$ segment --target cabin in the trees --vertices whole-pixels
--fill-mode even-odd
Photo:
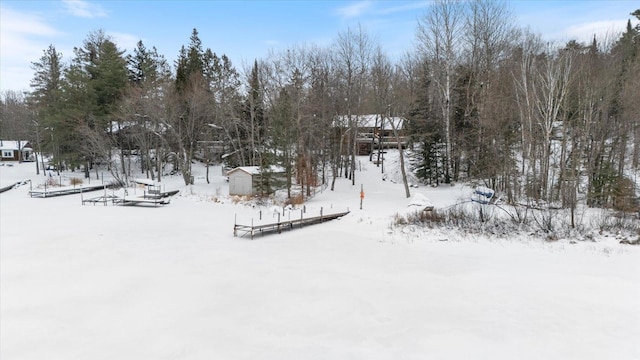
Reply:
[[[282,187],[285,182],[285,172],[282,168],[273,166],[266,169],[262,169],[257,166],[243,166],[232,169],[227,173],[229,184],[229,195],[245,196],[249,196],[269,194]]]
[[[351,128],[355,127],[357,132],[356,137],[356,143],[357,155],[369,155],[374,149],[383,148],[397,147],[399,142],[405,147],[407,139],[405,133],[406,118],[401,117],[393,117],[377,114],[370,114],[368,115],[342,115],[335,117],[333,123],[334,135],[340,138],[343,143],[343,152],[348,153],[348,146],[350,140]]]
[[[163,124],[153,122],[145,119],[144,121],[122,121],[120,122],[112,121],[110,133],[115,138],[117,146],[118,147],[127,152],[134,152],[140,149],[140,142],[144,143],[147,148],[152,149],[157,148],[161,142],[160,136],[165,132],[166,128]]]
[[[20,162],[35,161],[35,154],[31,145],[29,141],[24,140],[20,141],[10,140],[0,140],[0,154],[1,156],[0,161],[16,161]]]

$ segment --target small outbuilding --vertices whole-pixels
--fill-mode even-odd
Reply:
[[[284,169],[277,167],[269,167],[266,171],[257,166],[244,166],[232,169],[227,173],[229,184],[229,195],[250,196],[261,194],[267,194],[278,188],[283,182],[285,172]]]
[[[35,161],[35,155],[33,149],[28,141],[0,140],[0,161],[16,161],[20,162],[27,161]]]

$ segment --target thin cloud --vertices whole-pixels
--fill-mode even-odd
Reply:
[[[25,65],[11,66],[8,67],[3,65],[0,69],[0,93],[4,93],[7,91],[16,91],[20,93],[24,91],[29,91],[29,83],[32,78],[33,72],[30,66]]]
[[[62,2],[68,12],[74,16],[79,17],[85,18],[89,18],[106,17],[107,13],[105,9],[99,5],[90,3],[86,1],[82,0],[63,0]]]
[[[35,14],[20,12],[4,7],[0,7],[0,28],[3,35],[5,32],[45,36],[54,36],[60,34],[57,30],[45,23],[41,17]]]
[[[118,49],[123,50],[130,52],[136,47],[138,42],[140,38],[134,35],[124,33],[114,32],[108,32],[107,35],[111,37],[114,43],[117,45]]]
[[[429,1],[422,1],[418,2],[413,2],[408,4],[380,9],[376,11],[379,14],[389,14],[410,11],[423,8],[426,9],[431,2]]]
[[[361,1],[351,5],[343,7],[337,8],[335,12],[341,17],[350,18],[356,17],[360,16],[372,7],[372,1]]]
[[[47,45],[49,39],[53,38],[62,34],[57,30],[49,25],[39,16],[34,14],[16,11],[2,6],[0,9],[0,48],[3,65],[27,60],[32,60],[35,54],[37,57]]]
[[[58,36],[62,33],[48,24],[37,14],[18,11],[2,6],[0,10],[0,62],[2,66],[0,70],[0,90],[15,89],[25,86],[17,84],[27,84],[32,75],[31,62],[36,61],[42,56],[42,51]]]
[[[627,21],[626,19],[621,19],[619,20],[598,21],[569,26],[563,34],[570,39],[575,39],[581,41],[590,41],[594,35],[599,39],[603,39],[612,35],[617,36],[626,29]]]
[[[264,44],[268,46],[279,46],[281,45],[281,41],[277,40],[272,40],[271,39],[263,41]]]

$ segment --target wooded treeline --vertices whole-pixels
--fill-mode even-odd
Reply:
[[[380,114],[380,120],[403,116],[415,173],[422,182],[432,184],[471,181],[494,188],[509,202],[559,206],[573,209],[580,200],[591,206],[637,211],[637,174],[640,155],[640,27],[629,24],[623,34],[597,39],[585,44],[572,39],[565,44],[549,44],[538,35],[517,26],[505,2],[489,0],[470,1],[436,0],[416,24],[416,47],[393,61],[365,28],[348,29],[338,34],[330,46],[298,45],[273,52],[244,69],[237,69],[227,56],[203,47],[197,29],[193,29],[187,45],[182,47],[173,66],[154,48],[140,42],[127,56],[101,29],[90,34],[67,61],[51,44],[34,65],[30,93],[5,92],[1,105],[0,138],[29,139],[39,152],[51,155],[56,164],[85,169],[86,177],[97,163],[105,165],[121,179],[141,173],[157,181],[167,172],[181,172],[187,185],[192,181],[191,165],[195,158],[209,164],[224,162],[227,166],[260,165],[267,174],[274,164],[286,170],[289,192],[295,183],[308,192],[319,183],[334,185],[336,177],[346,177],[357,184],[357,115]],[[640,9],[630,14],[640,19]]]

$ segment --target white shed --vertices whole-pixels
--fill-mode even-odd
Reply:
[[[269,176],[262,176],[260,167],[256,166],[243,166],[231,170],[227,173],[229,182],[229,195],[250,196],[256,195],[260,192],[259,188],[260,188],[261,183],[268,193],[274,186],[277,187],[278,182],[282,182],[281,176],[283,176],[284,170],[278,167],[271,167],[268,172]]]
[[[227,175],[229,179],[229,195],[252,196],[255,192],[255,188],[253,179],[254,175],[260,175],[259,167],[255,166],[250,166],[248,167],[238,167],[229,171]]]

